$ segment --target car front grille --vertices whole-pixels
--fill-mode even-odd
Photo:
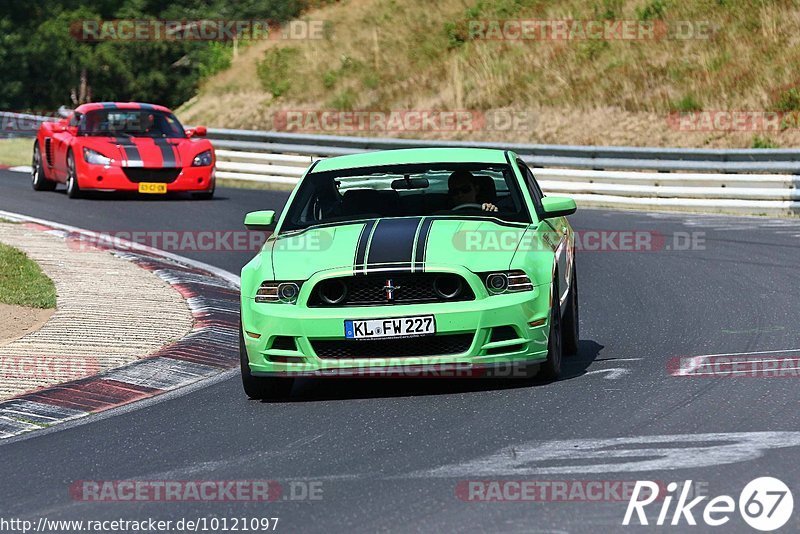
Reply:
[[[385,273],[377,275],[354,276],[325,280],[318,283],[313,290],[308,303],[308,307],[337,307],[448,302],[474,300],[475,296],[467,282],[459,275],[448,273]],[[346,287],[344,298],[338,302],[325,301],[326,285],[328,294],[332,293],[336,296],[337,288]],[[459,288],[456,295],[446,297],[437,292],[437,288],[445,290],[452,295],[454,289]],[[389,299],[387,288],[394,288]],[[341,283],[341,286],[331,285]]]
[[[173,183],[181,172],[181,168],[147,168],[123,167],[123,171],[129,180],[136,183],[146,182],[161,183]]]
[[[403,357],[421,357],[458,354],[466,352],[471,346],[474,334],[459,334],[440,335],[401,339],[367,340],[312,340],[311,345],[317,356],[324,359],[384,358]]]

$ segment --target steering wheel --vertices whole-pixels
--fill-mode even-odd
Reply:
[[[456,211],[464,209],[472,209],[483,210],[483,205],[479,203],[464,203],[459,205],[452,208],[451,209],[452,211]]]

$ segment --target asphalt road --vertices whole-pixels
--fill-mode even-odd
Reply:
[[[800,498],[800,393],[796,379],[751,376],[689,377],[671,376],[669,363],[672,358],[724,353],[759,352],[753,358],[800,355],[797,322],[800,309],[800,221],[580,210],[571,220],[578,231],[634,231],[667,237],[667,245],[693,231],[697,246],[690,250],[626,251],[581,251],[578,255],[582,339],[579,354],[567,360],[567,377],[556,383],[461,380],[309,380],[298,384],[289,402],[263,403],[246,400],[237,377],[127,413],[0,446],[0,518],[179,520],[200,517],[279,517],[278,531],[326,532],[330,531],[595,532],[632,530],[621,526],[627,502],[467,502],[461,490],[469,480],[532,481],[696,481],[700,494],[738,496],[745,484],[760,476],[781,478]],[[70,201],[63,192],[34,193],[25,175],[1,171],[0,208],[98,231],[167,230],[238,230],[246,211],[281,207],[287,195],[281,193],[223,189],[213,201],[107,198]],[[299,502],[87,502],[71,498],[68,487],[77,480],[278,480],[284,488],[322,485],[322,499]],[[184,251],[184,255],[237,273],[252,253]],[[736,512],[724,530],[752,531]],[[684,519],[678,531],[707,531],[707,527],[688,527]],[[647,508],[651,523],[657,517],[660,503]],[[798,531],[797,512],[784,529]],[[641,445],[646,436],[665,436]],[[702,524],[702,503],[694,517]]]

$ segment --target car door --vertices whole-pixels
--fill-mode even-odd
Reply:
[[[75,133],[77,132],[77,124],[78,118],[77,114],[73,114],[66,120],[53,130],[53,134],[52,138],[53,148],[54,168],[56,172],[56,178],[60,180],[65,180],[67,175],[67,154]]]
[[[569,289],[571,266],[569,239],[569,226],[565,217],[543,219],[539,224],[537,230],[541,235],[544,242],[550,245],[555,254],[558,268],[559,298],[563,302]],[[526,186],[533,201],[537,214],[542,215],[542,202],[543,194],[531,170],[520,158],[516,162],[525,179]]]

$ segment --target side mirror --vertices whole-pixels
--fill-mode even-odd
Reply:
[[[273,223],[274,225],[275,212],[271,210],[261,211],[251,212],[246,214],[244,223],[247,229],[252,230],[265,230],[272,229]]]
[[[198,126],[187,130],[187,137],[205,137],[207,134],[207,128],[204,126]]]
[[[542,197],[542,205],[544,213],[544,218],[552,218],[566,216],[570,215],[576,212],[577,208],[575,201],[573,199],[566,197]]]

